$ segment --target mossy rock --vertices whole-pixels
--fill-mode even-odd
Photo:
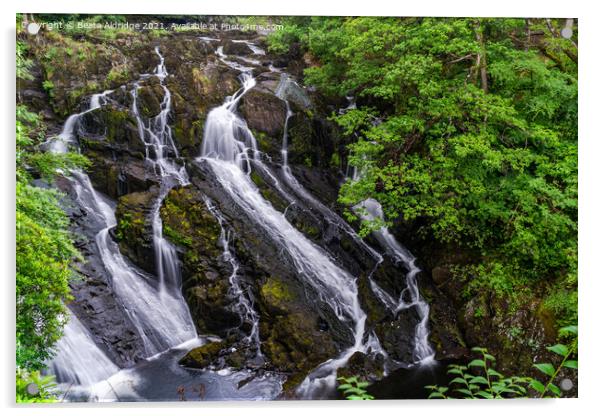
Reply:
[[[152,118],[159,114],[161,110],[161,103],[164,97],[164,89],[159,85],[146,85],[148,86],[143,86],[138,89],[138,97],[137,104],[141,115],[146,118]]]
[[[156,199],[158,195],[156,188],[149,191],[129,193],[119,198],[116,213],[117,225],[115,231],[121,249],[133,262],[144,270],[150,273],[155,273],[155,260],[153,241],[151,211]]]
[[[368,277],[360,277],[358,280],[358,292],[361,304],[368,317],[366,322],[370,325],[373,325],[385,319],[390,315],[382,303],[381,303],[373,292]]]
[[[382,378],[384,374],[384,357],[380,354],[375,357],[369,356],[357,350],[349,359],[345,365],[337,370],[337,378],[342,377],[348,378],[351,377],[357,377],[363,380],[377,380]]]
[[[193,349],[186,354],[179,362],[180,365],[187,367],[201,369],[205,368],[212,364],[219,356],[221,351],[226,347],[225,342],[211,342]]]
[[[263,326],[260,333],[264,339],[262,343],[262,350],[267,358],[270,365],[282,371],[298,372],[313,368],[336,354],[338,350],[329,334],[318,329],[317,318],[306,310],[278,316],[274,318],[270,327]]]
[[[263,303],[270,312],[276,314],[285,312],[290,308],[290,304],[295,298],[294,294],[291,291],[282,281],[275,277],[271,277],[261,286],[260,295]]]
[[[207,208],[200,192],[192,187],[181,187],[172,189],[165,198],[160,212],[164,227],[165,234],[173,243],[189,249],[200,251],[212,257],[217,257],[222,253],[218,245],[221,229],[218,222]]]
[[[220,245],[221,229],[218,222],[205,205],[202,194],[195,188],[188,186],[173,189],[169,192],[163,202],[160,212],[163,223],[163,232],[165,237],[181,249],[183,288],[184,294],[197,328],[199,332],[210,332],[224,335],[227,330],[240,325],[240,317],[231,310],[232,299],[228,295],[230,286],[229,279],[231,268],[219,260],[223,249]]]
[[[274,208],[282,213],[286,209],[289,204],[277,191],[277,190],[270,186],[261,175],[255,170],[253,170],[250,175],[251,179],[255,184],[258,188],[260,193],[265,200],[269,201]]]

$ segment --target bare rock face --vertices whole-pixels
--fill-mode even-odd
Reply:
[[[231,40],[226,40],[223,45],[223,52],[228,55],[249,55],[253,53],[251,49],[248,46],[248,45],[242,42],[234,42]]]
[[[286,107],[283,101],[278,98],[271,92],[260,87],[255,87],[245,94],[240,110],[249,127],[253,130],[264,133],[270,137],[275,138],[280,142],[282,136],[284,123],[286,118]]]

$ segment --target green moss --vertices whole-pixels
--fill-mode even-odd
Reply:
[[[119,65],[113,67],[109,72],[106,78],[107,82],[107,86],[112,86],[126,83],[130,79],[131,75],[129,69],[126,65]]]
[[[147,221],[144,212],[135,208],[130,199],[126,197],[135,194],[127,194],[125,199],[121,199],[116,214],[118,221],[116,229],[116,235],[120,241],[126,242],[130,247],[135,247],[143,241],[146,230]]]
[[[127,112],[115,109],[111,107],[107,107],[105,114],[106,114],[107,128],[106,136],[107,140],[112,141],[119,141],[122,139],[120,135],[123,126],[128,118]]]
[[[211,342],[200,347],[198,347],[188,352],[179,362],[182,365],[195,368],[204,368],[210,365],[219,355],[219,354],[226,346],[224,342]]]
[[[307,236],[312,239],[316,239],[320,237],[321,233],[320,229],[317,226],[307,222],[302,221],[304,220],[299,220],[294,222],[294,224],[296,228]]]
[[[265,302],[273,306],[278,307],[285,308],[287,303],[294,299],[293,295],[287,287],[279,279],[274,277],[271,277],[267,279],[266,283],[262,285],[260,292]]]
[[[182,234],[168,225],[163,226],[163,232],[168,239],[177,245],[188,247],[192,246],[193,242],[191,237]]]
[[[54,96],[54,90],[55,86],[53,82],[50,80],[45,80],[42,85],[49,97],[53,98]]]

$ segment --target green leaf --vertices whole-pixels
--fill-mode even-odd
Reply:
[[[441,399],[445,399],[446,397],[442,394],[438,392],[433,392],[427,397],[430,399],[434,399],[438,398]]]
[[[491,368],[489,368],[487,369],[487,373],[490,377],[494,377],[503,378],[503,375],[495,370]]]
[[[561,328],[560,327],[559,333],[562,335],[567,335],[569,334],[578,335],[578,327],[574,325],[570,325],[572,326],[568,326]]]
[[[486,399],[493,399],[494,397],[492,394],[486,391],[481,390],[481,391],[476,392],[475,395],[476,396],[482,397]]]
[[[455,383],[459,383],[463,384],[468,385],[468,383],[464,378],[458,377],[456,377],[450,381],[449,384]]]
[[[490,354],[485,353],[484,356],[484,358],[491,361],[495,361],[496,360],[494,356]]]
[[[537,380],[533,379],[530,383],[529,386],[540,393],[543,393],[545,389],[545,387],[542,383]]]
[[[468,397],[472,397],[473,395],[471,391],[467,389],[455,389],[456,392],[461,393]]]
[[[475,359],[468,364],[468,367],[481,367],[485,368],[486,366],[485,362],[483,360],[479,359]]]
[[[487,379],[483,378],[485,377],[479,376],[475,376],[471,381],[471,383],[475,383],[487,385],[489,384],[487,380]]]
[[[548,386],[549,390],[556,396],[558,397],[561,395],[561,391],[559,388],[559,387],[552,383],[551,382]]]
[[[556,344],[556,345],[548,347],[547,346],[547,350],[551,351],[563,357],[567,355],[569,351],[567,346],[566,346],[562,344]]]
[[[541,363],[539,364],[534,364],[535,369],[536,368],[543,373],[549,376],[553,376],[555,372],[555,370],[554,366],[548,363]]]
[[[568,360],[566,361],[565,361],[563,366],[569,368],[573,369],[577,369],[578,367],[578,361],[576,360]]]

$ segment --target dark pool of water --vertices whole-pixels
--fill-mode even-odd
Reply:
[[[407,369],[402,368],[394,371],[382,380],[374,383],[367,388],[368,392],[378,400],[397,399],[427,399],[430,392],[424,387],[428,385],[447,385],[452,377],[447,374],[447,366],[452,362],[444,361],[439,361],[428,365],[414,367]]]

